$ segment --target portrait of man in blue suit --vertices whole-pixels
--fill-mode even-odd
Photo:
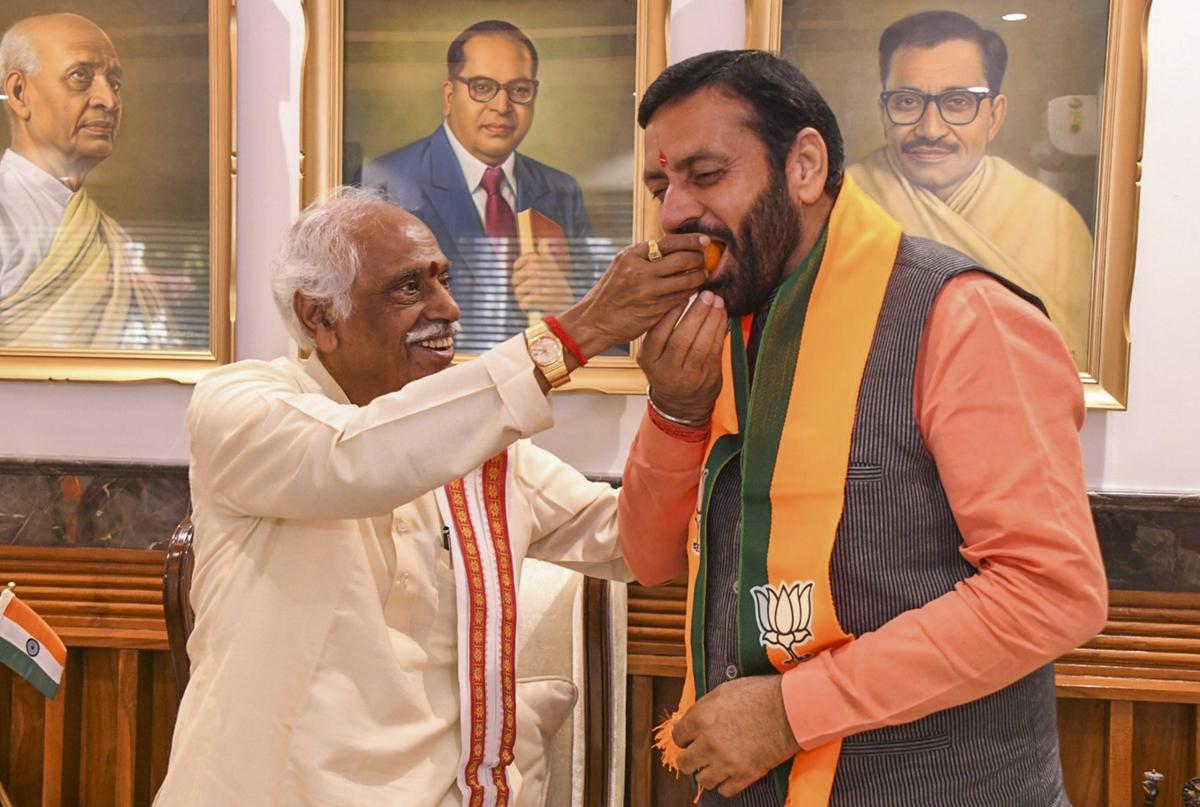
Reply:
[[[432,134],[365,163],[359,180],[364,187],[374,187],[421,219],[433,232],[452,265],[451,282],[462,312],[458,349],[471,352],[482,351],[520,331],[545,314],[557,314],[581,296],[601,274],[609,256],[594,260],[589,254],[590,227],[579,184],[573,177],[516,151],[532,125],[538,88],[538,55],[535,46],[515,25],[492,19],[468,26],[450,45],[447,54],[448,75],[441,88],[443,123]]]

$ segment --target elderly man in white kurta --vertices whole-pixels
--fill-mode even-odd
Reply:
[[[592,481],[524,439],[553,423],[547,392],[587,358],[632,339],[665,316],[678,317],[689,294],[703,281],[700,235],[681,235],[625,249],[589,296],[546,326],[537,325],[470,362],[450,367],[458,309],[449,292],[447,262],[428,229],[411,215],[364,192],[350,190],[303,213],[288,236],[273,279],[276,300],[295,337],[314,352],[306,360],[244,361],[215,371],[197,385],[189,411],[195,562],[191,599],[197,618],[188,646],[193,671],[179,711],[168,774],[155,802],[158,807],[189,805],[435,806],[522,803],[520,766],[512,764],[515,734],[533,723],[517,709],[514,650],[515,591],[525,556],[552,560],[595,575],[628,578],[621,547],[629,542],[627,513],[653,514],[653,502],[631,512],[629,501],[650,485],[628,479],[622,493]],[[725,314],[707,291],[676,329],[713,361],[718,360]],[[645,472],[657,486],[695,485],[686,457]],[[637,437],[647,455],[669,455],[677,438],[650,424]]]
[[[109,348],[159,346],[165,333],[165,307],[158,287],[126,249],[128,237],[116,220],[102,210],[82,187],[87,174],[112,153],[120,122],[122,67],[108,35],[89,20],[73,13],[31,16],[13,25],[0,40],[0,71],[13,143],[0,158],[0,346]]]

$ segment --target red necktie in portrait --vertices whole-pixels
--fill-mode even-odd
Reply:
[[[481,184],[487,194],[485,210],[485,232],[490,237],[503,237],[514,238],[517,234],[516,218],[512,208],[500,192],[504,179],[503,169],[499,167],[489,167],[484,172]]]

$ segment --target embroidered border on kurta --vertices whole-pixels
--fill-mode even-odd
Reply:
[[[506,807],[511,797],[506,770],[514,759],[516,698],[516,583],[507,522],[508,458],[507,451],[487,461],[483,466],[436,493],[445,523],[453,529],[452,558],[454,562],[459,632],[459,671],[462,750],[457,779],[467,807]]]

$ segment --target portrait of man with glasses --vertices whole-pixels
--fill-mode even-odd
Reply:
[[[912,234],[927,237],[954,247],[1041,298],[1080,366],[1086,363],[1093,242],[1089,228],[1078,211],[1062,196],[1000,157],[986,152],[1004,124],[1009,101],[1001,90],[1009,55],[1003,38],[960,13],[940,10],[912,14],[889,25],[879,39],[880,96],[879,111],[886,144],[847,170],[850,176]]]
[[[539,87],[537,48],[517,26],[498,19],[473,23],[454,39],[447,50],[447,75],[441,90],[443,123],[430,135],[363,164],[361,185],[380,189],[388,198],[416,215],[431,229],[451,263],[451,285],[462,312],[456,346],[459,351],[483,352],[546,315],[563,311],[590,288],[604,267],[592,272],[587,259],[572,261],[572,252],[584,252],[591,230],[579,184],[573,177],[517,151],[532,126]]]

